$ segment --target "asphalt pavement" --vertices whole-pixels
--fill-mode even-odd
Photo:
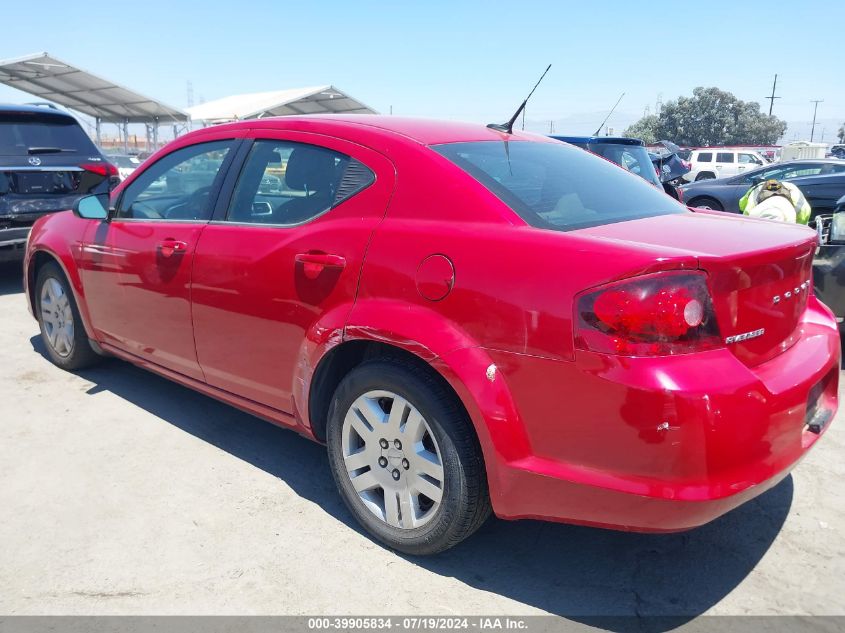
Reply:
[[[555,614],[571,621],[597,623],[588,616],[676,615],[689,620],[703,614],[845,614],[845,429],[841,413],[809,456],[776,488],[710,524],[691,532],[669,535],[643,535],[531,521],[510,522],[492,519],[468,541],[437,557],[415,558],[394,553],[371,541],[356,525],[335,491],[323,447],[116,359],[74,375],[49,364],[22,295],[19,266],[1,265],[0,276],[0,614],[171,614],[504,615]]]

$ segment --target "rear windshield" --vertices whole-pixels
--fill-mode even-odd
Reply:
[[[0,113],[0,155],[13,156],[23,156],[31,154],[60,153],[80,153],[90,155],[97,155],[97,151],[93,143],[75,120],[69,117],[50,116],[37,113]]]
[[[575,147],[561,143],[483,141],[435,145],[434,149],[479,181],[532,226],[558,230],[569,230],[659,215],[687,212],[685,208],[659,189],[610,162]]]

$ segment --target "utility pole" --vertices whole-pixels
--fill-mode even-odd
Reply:
[[[192,82],[189,80],[187,80],[186,85],[187,98],[186,99],[187,103],[187,107],[191,108],[194,104],[194,94]]]
[[[812,125],[811,129],[811,133],[810,142],[812,142],[814,138],[814,130],[816,123],[816,117],[818,104],[825,101],[823,100],[812,100],[809,102],[814,103],[814,112]]]
[[[775,74],[771,96],[766,98],[770,100],[769,117],[772,113],[773,104],[774,100],[781,97],[775,95],[777,80],[778,75]]]

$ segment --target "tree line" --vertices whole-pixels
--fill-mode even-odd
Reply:
[[[665,139],[680,145],[693,146],[730,145],[774,145],[786,132],[787,122],[762,112],[757,102],[744,102],[732,94],[714,87],[699,87],[694,89],[692,97],[680,97],[676,100],[665,103],[659,113],[645,116],[625,130],[624,136],[640,138],[648,144]],[[840,136],[845,135],[845,129],[840,129]]]

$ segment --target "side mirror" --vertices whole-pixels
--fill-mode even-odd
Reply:
[[[106,194],[90,195],[78,199],[73,206],[73,213],[79,217],[84,219],[99,220],[107,220],[109,216],[109,196]]]

